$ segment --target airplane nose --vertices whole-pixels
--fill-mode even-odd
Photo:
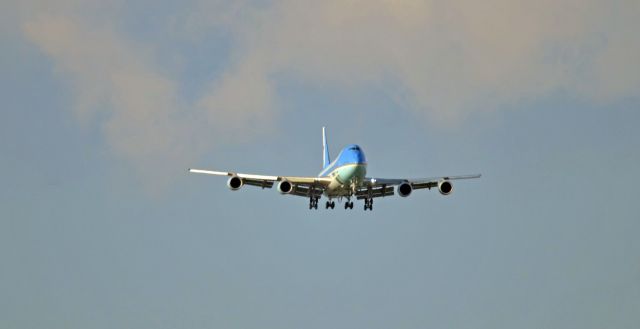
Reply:
[[[366,159],[364,153],[362,152],[358,152],[357,158],[359,163],[366,163]]]

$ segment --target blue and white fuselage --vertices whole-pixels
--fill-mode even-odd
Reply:
[[[317,177],[330,178],[330,182],[324,191],[324,195],[331,198],[333,197],[348,196],[352,194],[359,185],[363,182],[366,175],[366,168],[367,164],[365,155],[361,148],[357,145],[353,144],[348,146],[343,149],[335,160],[326,166]],[[325,157],[325,162],[329,160]]]

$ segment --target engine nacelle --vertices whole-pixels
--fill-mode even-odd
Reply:
[[[438,182],[438,188],[439,192],[443,195],[450,195],[453,191],[453,186],[451,182],[447,180],[442,180]]]
[[[397,190],[398,195],[402,197],[407,197],[411,194],[413,189],[410,183],[405,182],[398,185]]]
[[[293,190],[293,184],[290,182],[286,180],[284,180],[279,183],[278,183],[277,187],[278,191],[282,194],[288,194],[292,192]]]
[[[244,185],[244,181],[239,177],[234,175],[235,176],[230,177],[227,182],[227,186],[232,190],[234,191],[239,189]]]

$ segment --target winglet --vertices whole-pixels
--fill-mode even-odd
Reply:
[[[331,162],[330,159],[329,150],[325,131],[325,127],[322,127],[323,148],[323,169],[327,167],[330,163]]]

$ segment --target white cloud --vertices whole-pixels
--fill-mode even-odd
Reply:
[[[194,152],[183,149],[182,144],[189,141],[189,137],[186,133],[188,122],[182,118],[174,120],[184,108],[177,98],[175,82],[159,74],[150,63],[152,59],[148,51],[121,39],[108,27],[97,27],[87,24],[72,16],[55,16],[41,15],[27,22],[25,29],[28,36],[56,61],[57,70],[69,77],[76,96],[76,114],[84,120],[88,120],[101,110],[107,110],[107,119],[104,128],[106,138],[115,154],[133,162],[142,175],[150,175],[149,181],[153,181],[169,172],[171,166],[194,156]]]
[[[176,176],[195,163],[198,158],[217,145],[216,141],[229,141],[223,137],[248,125],[267,126],[272,115],[267,115],[265,111],[271,111],[271,85],[262,74],[247,66],[247,62],[236,72],[231,72],[212,84],[210,90],[198,100],[191,101],[179,96],[178,81],[164,74],[156,62],[150,45],[138,44],[117,33],[117,28],[111,24],[100,21],[91,21],[75,14],[55,15],[40,14],[31,17],[24,25],[25,34],[54,60],[58,71],[71,82],[76,100],[75,112],[81,121],[89,121],[101,110],[107,119],[102,126],[108,144],[115,155],[129,161],[152,190],[161,189]],[[252,129],[250,133],[259,134],[261,129]],[[238,134],[239,139],[250,134]]]
[[[640,29],[640,6],[637,1],[571,0],[549,0],[527,1],[491,0],[482,2],[467,0],[437,1],[402,0],[248,1],[206,1],[184,2],[184,10],[167,20],[167,29],[173,36],[197,42],[212,33],[227,35],[231,40],[230,65],[222,75],[214,77],[201,96],[189,100],[179,95],[180,80],[166,75],[155,59],[154,44],[129,37],[118,16],[129,8],[122,2],[68,0],[61,2],[32,1],[22,5],[25,34],[54,60],[59,71],[72,82],[79,117],[89,119],[98,111],[107,111],[109,118],[104,127],[106,137],[116,154],[128,159],[154,180],[198,157],[215,145],[215,138],[249,125],[269,130],[279,101],[274,76],[284,73],[309,82],[347,90],[394,85],[401,105],[440,124],[459,124],[472,113],[494,111],[562,89],[589,100],[606,103],[626,97],[637,97],[640,89],[640,39],[634,36]]]
[[[633,31],[640,30],[637,5],[629,1],[612,7],[609,2],[592,0],[538,1],[523,1],[493,0],[481,2],[473,1],[402,1],[366,0],[305,2],[285,0],[278,2],[257,21],[255,30],[243,28],[242,38],[249,54],[257,53],[265,58],[263,72],[289,72],[310,80],[354,87],[391,80],[404,89],[412,109],[445,123],[457,122],[471,112],[491,110],[526,99],[539,97],[561,88],[595,100],[628,95],[638,91],[637,51],[640,41],[633,37]],[[589,81],[582,80],[584,76],[592,77]]]

